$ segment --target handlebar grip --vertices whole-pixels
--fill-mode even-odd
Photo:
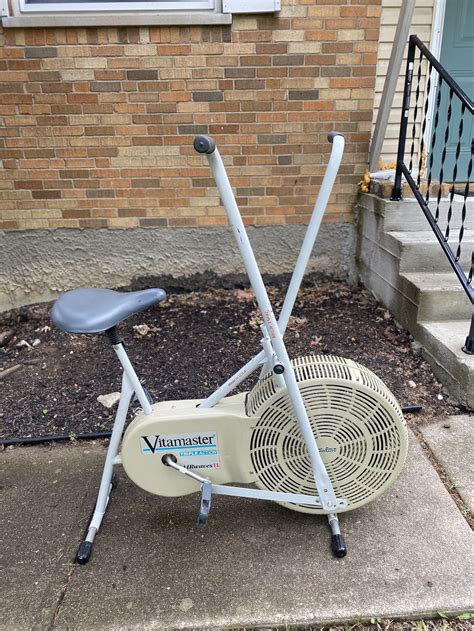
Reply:
[[[195,150],[199,153],[212,154],[216,149],[215,143],[211,137],[207,136],[197,136],[194,140],[193,145]]]
[[[342,136],[344,139],[344,135],[342,133],[335,131],[333,131],[329,133],[327,137],[328,141],[332,144],[335,137],[338,136]]]

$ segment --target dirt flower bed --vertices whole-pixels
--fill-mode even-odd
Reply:
[[[39,304],[0,316],[0,407],[0,438],[57,434],[75,434],[108,430],[112,425],[114,408],[108,409],[97,401],[97,396],[120,391],[121,371],[112,348],[103,336],[66,334],[53,328],[49,319],[50,304]],[[260,319],[251,290],[242,285],[187,291],[165,287],[171,292],[166,302],[130,318],[119,329],[130,356],[144,384],[155,400],[205,397],[260,350]],[[312,275],[301,290],[285,337],[290,356],[310,354],[334,354],[358,361],[374,371],[394,393],[402,405],[415,404],[424,406],[420,414],[406,416],[411,426],[430,422],[461,411],[448,397],[426,362],[413,349],[412,339],[406,331],[399,329],[390,314],[371,297],[364,288]],[[273,279],[268,291],[278,313],[288,284],[283,279]],[[248,389],[254,384],[249,380],[243,386]]]

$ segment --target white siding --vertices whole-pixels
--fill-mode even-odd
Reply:
[[[395,34],[401,6],[403,0],[382,0],[382,8],[376,79],[373,123],[375,123]],[[407,46],[399,78],[381,155],[379,161],[380,165],[395,162],[397,152],[398,136],[400,121],[404,79],[406,64],[406,56]],[[434,12],[434,6],[437,0],[417,0],[414,12],[410,34],[416,34],[430,49]],[[424,90],[424,76],[420,85]],[[421,93],[419,103],[422,103],[423,94]],[[417,71],[417,63],[415,63],[415,71]],[[417,87],[414,82],[413,91]],[[414,94],[412,92],[412,104]]]

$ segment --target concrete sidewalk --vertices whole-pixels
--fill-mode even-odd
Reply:
[[[474,513],[474,461],[472,451],[474,444],[474,418],[467,415],[461,415],[449,419],[445,419],[437,423],[428,425],[421,428],[421,434],[428,445],[434,457],[444,470],[450,481],[451,486],[455,489],[465,504],[465,510]]]
[[[458,613],[473,610],[472,570],[474,563],[472,532],[412,433],[408,462],[399,481],[380,499],[340,518],[350,553],[344,560],[333,559],[329,547],[329,534],[325,519],[296,513],[271,503],[220,497],[214,498],[210,521],[204,532],[195,528],[198,496],[168,499],[152,496],[135,487],[119,469],[120,483],[113,495],[89,565],[79,567],[72,562],[93,506],[105,450],[102,446],[86,444],[14,449],[0,454],[1,501],[0,558],[2,573],[0,583],[0,629],[175,629],[274,626],[280,624],[320,624],[383,617],[412,619],[437,612]]]

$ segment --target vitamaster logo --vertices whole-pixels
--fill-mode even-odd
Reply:
[[[141,436],[142,451],[150,452],[153,454],[160,451],[168,449],[179,449],[185,447],[212,447],[216,445],[216,433],[209,433],[190,436],[183,435],[165,436],[161,435],[147,436]]]

